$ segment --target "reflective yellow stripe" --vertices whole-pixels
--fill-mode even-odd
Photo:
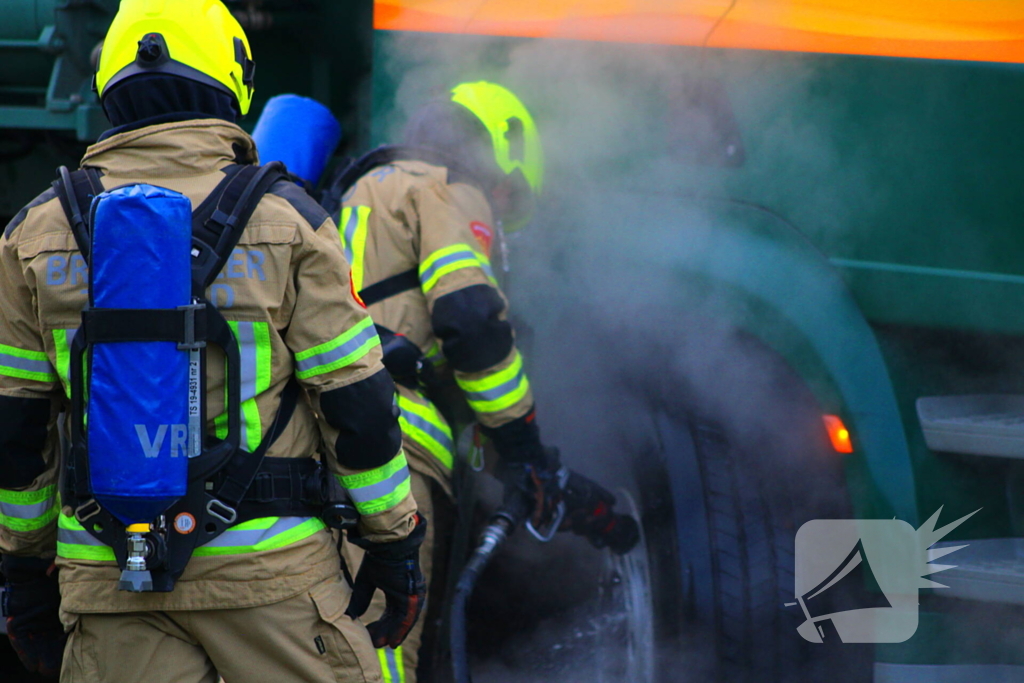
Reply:
[[[33,491],[19,491],[0,489],[0,526],[18,532],[34,531],[45,527],[51,523],[57,516],[59,509],[57,505],[56,487],[52,485]]]
[[[291,517],[268,517],[254,519],[231,527],[211,542],[195,549],[193,553],[193,557],[201,557],[245,554],[281,548],[305,539],[326,528],[322,520],[315,518]]]
[[[327,527],[320,519],[297,517],[268,517],[254,519],[231,527],[211,542],[196,549],[192,556],[216,556],[245,554],[281,548],[305,539]],[[64,558],[105,561],[114,561],[115,557],[112,548],[103,544],[86,531],[74,517],[60,514],[58,518],[58,554]]]
[[[371,319],[367,316],[347,331],[330,341],[296,354],[296,376],[301,379],[328,373],[356,362],[365,356],[371,349],[381,344]]]
[[[495,282],[489,260],[484,255],[465,244],[456,244],[435,251],[422,261],[419,267],[419,273],[422,291],[427,294],[443,276],[458,270],[466,268],[479,268],[483,270],[491,282]]]
[[[73,516],[59,514],[57,518],[58,533],[57,544],[57,553],[61,558],[102,561],[116,561],[113,549],[91,536]]]
[[[403,651],[401,645],[393,650],[396,663],[396,667],[399,674],[399,683],[405,683],[405,673],[403,657]]]
[[[379,660],[382,672],[382,679],[383,683],[405,683],[406,678],[405,675],[402,647],[392,649],[386,646],[377,650]]]
[[[451,429],[435,406],[429,402],[425,405],[409,399],[399,393],[397,402],[401,412],[399,420],[403,433],[412,440],[426,449],[448,469],[453,467],[454,442]]]
[[[458,384],[466,394],[467,401],[472,409],[478,413],[499,412],[513,406],[523,398],[529,390],[529,382],[524,372],[522,359],[517,350],[513,362],[506,368],[480,379],[468,380],[456,378]]]
[[[380,467],[350,475],[341,475],[337,477],[342,486],[347,490],[358,511],[364,515],[376,514],[391,509],[400,503],[409,494],[411,483],[408,466],[404,452],[400,450],[398,454],[386,464]]]
[[[0,343],[0,375],[42,382],[49,382],[56,381],[58,377],[46,353],[41,351],[26,350],[6,345]]]
[[[70,374],[70,347],[78,331],[78,328],[53,330],[53,337],[55,345],[56,364],[56,370],[67,397],[71,399]],[[88,403],[88,368],[85,355],[83,359],[83,377],[84,403]],[[82,419],[87,423],[88,417],[87,412]]]
[[[241,372],[242,446],[250,452],[255,451],[261,442],[263,430],[257,400],[258,396],[269,389],[271,381],[271,346],[268,322],[243,322],[227,321],[239,343],[241,362]]]
[[[440,346],[436,340],[435,340],[429,349],[424,354],[425,358],[433,365],[437,367],[445,363],[445,359]]]
[[[239,345],[241,368],[240,389],[241,409],[241,447],[251,453],[257,449],[262,440],[263,428],[257,401],[257,397],[269,389],[271,384],[272,349],[268,322],[245,322],[227,321]],[[226,411],[215,417],[214,424],[217,438],[226,438],[228,430],[228,417]],[[227,405],[227,382],[225,382],[225,409]]]
[[[403,451],[399,451],[389,462],[382,466],[350,475],[341,475],[341,484],[348,489],[361,488],[377,484],[386,480],[408,465]]]
[[[346,258],[350,265],[354,290],[358,292],[363,288],[364,274],[364,256],[368,222],[372,209],[368,206],[356,206],[354,213],[352,207],[343,207],[340,218],[339,233]]]
[[[70,367],[70,346],[78,329],[54,329],[52,333],[55,345],[56,355],[56,370],[62,383],[66,395],[70,398],[70,379],[69,375]]]
[[[42,503],[56,499],[56,485],[50,485],[37,490],[27,491],[20,491],[4,489],[0,489],[0,503],[7,503],[15,505],[33,505]]]

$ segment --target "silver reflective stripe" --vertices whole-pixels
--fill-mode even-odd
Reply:
[[[8,354],[0,353],[0,366],[4,366],[10,368],[30,372],[44,374],[54,374],[53,368],[49,361],[37,360],[33,360],[22,358]]]
[[[308,521],[309,517],[282,517],[267,529],[255,529],[247,530],[229,529],[213,540],[201,546],[205,548],[228,547],[252,547],[279,534],[294,528]]]
[[[450,451],[454,451],[454,445],[453,441],[448,435],[426,419],[410,411],[402,409],[401,412],[402,416],[411,425],[425,432],[441,445]]]
[[[368,341],[377,335],[374,325],[369,325],[354,337],[335,348],[296,362],[298,372],[304,372],[322,366],[328,365],[356,351]]]
[[[28,520],[40,518],[54,506],[55,498],[50,499],[39,503],[24,505],[17,504],[0,501],[0,515],[21,519]]]
[[[410,476],[408,466],[406,465],[384,480],[367,486],[356,488],[352,488],[348,490],[353,502],[358,503],[364,503],[376,500],[391,493]]]
[[[256,397],[257,357],[254,323],[237,322],[237,332],[241,361],[241,401],[244,402]]]
[[[491,389],[478,392],[466,392],[465,395],[469,401],[490,401],[499,399],[513,391],[520,386],[525,377],[524,369],[521,367],[517,374],[511,379]]]
[[[58,542],[65,544],[106,547],[107,546],[84,530],[74,530],[58,527]]]
[[[420,274],[420,280],[424,283],[429,281],[437,270],[452,263],[464,260],[472,260],[479,263],[477,256],[470,249],[465,249],[448,254],[435,261],[430,267]]]
[[[391,683],[399,683],[403,681],[403,677],[396,658],[395,650],[386,646],[384,652],[390,677]]]
[[[255,398],[258,367],[254,322],[237,322],[237,339],[239,347],[241,364],[240,375],[240,399],[242,403]],[[240,442],[244,448],[248,448],[249,440],[249,430],[252,426],[247,423],[244,409],[242,413]]]
[[[346,259],[350,265],[353,263],[353,243],[359,220],[359,212],[357,208],[353,208],[349,210],[349,218],[344,228],[344,250]]]

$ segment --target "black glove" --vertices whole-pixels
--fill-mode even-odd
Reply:
[[[581,475],[562,469],[558,450],[541,444],[535,414],[532,410],[524,416],[497,428],[483,428],[484,432],[493,442],[501,458],[498,474],[505,484],[505,509],[522,508],[524,499],[531,512],[530,519],[535,529],[541,529],[553,521],[559,503],[565,503],[566,517],[560,529],[569,529],[585,537],[597,548],[607,547],[620,555],[628,552],[639,542],[639,526],[631,516],[614,513],[615,497],[605,489]]]
[[[529,516],[535,528],[540,528],[550,521],[561,498],[558,473],[561,466],[558,449],[545,446],[541,443],[533,409],[525,415],[497,428],[482,427],[483,433],[491,439],[500,457],[500,462],[497,474],[505,486],[505,505],[512,503],[514,495],[528,499],[531,512]]]
[[[606,547],[618,554],[625,554],[635,547],[640,538],[639,527],[635,519],[628,515],[613,513],[616,500],[613,494],[596,483],[575,472],[570,472],[563,494],[563,498],[567,507],[566,519],[562,527],[585,537],[598,549]]]
[[[513,497],[521,497],[527,501],[527,507],[530,511],[528,518],[536,529],[541,529],[551,521],[562,498],[561,483],[559,477],[560,461],[558,448],[544,447],[544,458],[531,462],[509,462],[504,460],[499,464],[498,475],[505,487],[504,493],[505,505],[511,505]]]
[[[52,561],[39,558],[4,556],[2,560],[2,569],[7,581],[2,610],[6,620],[8,637],[15,652],[28,671],[55,679],[59,676],[66,636],[58,615],[60,599],[57,571]]]
[[[349,540],[366,551],[353,586],[353,593],[345,614],[354,619],[362,616],[369,607],[375,590],[379,589],[384,592],[386,601],[385,611],[379,620],[367,626],[374,647],[399,647],[415,624],[424,606],[426,591],[426,584],[419,565],[419,548],[426,534],[427,520],[417,513],[416,526],[406,539],[390,543],[373,543],[365,541],[350,531]]]

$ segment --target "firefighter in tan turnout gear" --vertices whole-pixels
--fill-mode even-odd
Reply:
[[[0,547],[7,584],[8,635],[26,668],[66,681],[231,682],[379,681],[382,673],[372,644],[398,646],[422,609],[424,588],[416,557],[426,526],[414,503],[394,402],[394,384],[382,366],[380,341],[366,312],[351,293],[350,271],[330,215],[269,166],[260,173],[252,139],[234,122],[250,108],[253,68],[246,36],[220,0],[123,0],[105,41],[95,84],[113,129],[87,151],[81,167],[23,208],[0,237]],[[193,443],[184,426],[150,430],[136,424],[146,455],[138,464],[182,462],[188,452],[188,491],[152,524],[128,524],[99,505],[99,446],[104,416],[100,363],[126,339],[146,350],[157,341],[187,359],[197,357],[205,334],[211,343],[204,382],[207,419]],[[123,185],[120,197],[191,201],[193,278],[201,271],[200,305],[167,311],[100,310],[106,274],[96,264],[110,249],[102,210]],[[338,550],[328,523],[338,529],[347,498],[361,515],[346,535],[367,553],[353,590],[341,577]],[[168,278],[157,252],[155,266],[130,269],[117,296],[149,291]],[[387,595],[388,612],[368,628],[357,619],[376,587]],[[108,382],[147,382],[138,367],[127,365]],[[71,449],[62,454],[57,424],[61,412],[70,424]],[[185,321],[154,330],[141,323],[147,321]],[[84,342],[91,367],[74,364]],[[238,358],[237,378],[225,372],[225,362]],[[230,236],[238,241],[224,253],[218,243]],[[88,401],[88,422],[74,408]]]
[[[443,399],[437,401],[430,378],[452,370],[462,400],[500,455],[499,473],[507,486],[537,502],[534,520],[548,519],[558,496],[558,451],[541,445],[530,384],[507,315],[507,302],[498,285],[490,258],[506,231],[526,223],[543,182],[542,147],[533,118],[517,97],[502,86],[482,81],[455,86],[449,98],[432,102],[416,113],[407,127],[405,145],[375,149],[343,171],[325,197],[328,208],[332,198],[342,201],[336,217],[347,258],[352,265],[352,284],[368,306],[384,342],[385,364],[398,382],[400,418],[416,502],[433,523],[421,548],[421,564],[428,581],[452,528],[434,521],[449,518],[453,485],[455,438]],[[424,627],[423,621],[415,627],[402,647],[379,649],[385,682],[415,683]],[[572,527],[582,534],[606,532],[614,522],[609,509],[577,511]],[[623,552],[636,541],[630,537],[621,548]],[[434,578],[431,591],[444,583]],[[378,610],[384,605],[378,593]]]

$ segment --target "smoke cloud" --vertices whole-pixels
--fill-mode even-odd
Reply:
[[[393,107],[377,124],[381,140],[400,140],[402,124],[419,105],[460,82],[487,78],[512,88],[534,113],[546,147],[545,191],[532,225],[507,239],[510,253],[506,290],[536,396],[543,439],[560,448],[565,463],[611,489],[629,490],[640,502],[649,532],[675,523],[644,488],[641,473],[661,466],[657,459],[676,449],[658,431],[658,416],[686,425],[696,415],[725,432],[736,450],[782,458],[771,463],[742,462],[751,472],[735,476],[771,506],[782,500],[789,511],[792,485],[799,480],[816,494],[803,503],[807,508],[841,510],[845,498],[835,471],[807,471],[808,453],[824,446],[819,413],[786,364],[737,329],[757,312],[738,308],[732,294],[714,286],[696,287],[687,265],[714,251],[723,236],[760,208],[736,205],[735,168],[762,154],[785,160],[808,179],[804,215],[831,215],[877,196],[859,171],[858,160],[845,154],[811,116],[794,112],[791,103],[817,86],[820,73],[809,61],[794,57],[738,56],[677,47],[495,39],[466,36],[392,35],[377,63],[396,86]],[[609,645],[607,622],[623,616],[606,605],[608,558],[579,539],[561,536],[544,547],[520,532],[489,568],[472,606],[477,681],[517,683],[552,680],[623,683],[622,652]],[[696,622],[689,626],[656,624],[655,665],[674,681],[709,682],[716,675],[715,636]],[[792,598],[792,579],[775,574],[781,593],[764,597],[768,611]],[[770,205],[776,190],[771,168],[748,180],[766,189],[759,199]],[[814,184],[814,178],[838,173],[845,179],[843,188]],[[678,575],[654,587],[682,599]],[[779,514],[779,535],[795,534],[794,518]],[[690,548],[647,548],[652,553],[690,553]],[[756,136],[745,135],[744,125],[755,120],[761,127]],[[774,663],[778,676],[797,675]],[[744,254],[732,267],[742,272]],[[495,266],[506,266],[496,249]]]

